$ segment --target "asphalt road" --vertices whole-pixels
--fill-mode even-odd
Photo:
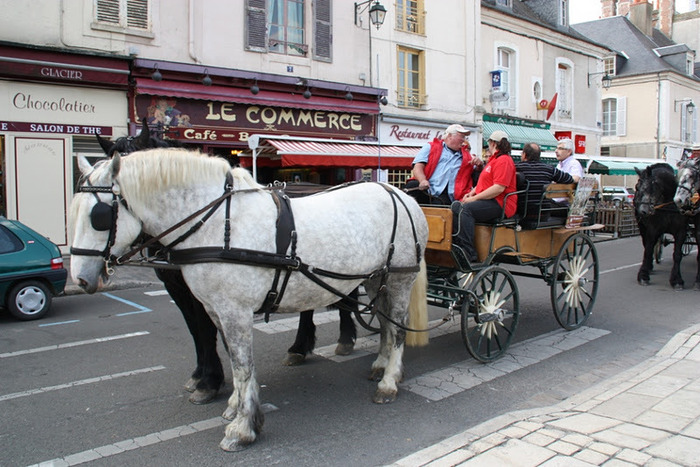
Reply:
[[[56,298],[52,313],[42,321],[16,322],[4,313],[0,315],[0,411],[3,415],[0,430],[0,466],[28,465],[57,459],[92,460],[92,465],[299,465],[312,466],[383,465],[505,412],[555,403],[652,356],[673,334],[698,322],[698,290],[673,291],[668,284],[669,258],[656,267],[651,286],[642,287],[636,284],[636,273],[642,253],[639,237],[598,243],[601,286],[584,340],[560,330],[552,314],[548,287],[540,279],[518,278],[522,314],[513,349],[521,352],[548,335],[567,343],[566,350],[531,356],[524,366],[501,373],[471,360],[462,342],[458,322],[433,334],[429,347],[405,351],[406,373],[397,402],[379,407],[370,401],[377,384],[366,380],[376,347],[362,328],[357,346],[368,345],[371,352],[359,350],[347,360],[330,357],[337,337],[337,312],[317,313],[318,352],[302,367],[283,367],[281,361],[294,336],[296,317],[274,316],[275,327],[258,322],[255,333],[255,356],[262,401],[268,411],[263,432],[254,445],[239,453],[225,453],[217,447],[225,429],[220,417],[231,389],[230,368],[224,390],[214,402],[203,407],[190,404],[182,387],[194,367],[193,345],[179,312],[158,286]],[[483,382],[444,397],[425,396],[419,382],[458,372],[462,379],[476,374]],[[681,268],[687,283],[692,284],[695,274],[695,257],[685,259]],[[431,309],[431,319],[441,318],[445,310]]]

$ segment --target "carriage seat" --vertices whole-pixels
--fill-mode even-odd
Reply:
[[[566,225],[568,209],[554,203],[553,199],[558,198],[566,198],[570,204],[573,201],[576,190],[576,184],[561,184],[551,183],[544,190],[538,203],[538,207],[537,212],[531,213],[522,222],[523,229],[532,230]]]
[[[517,196],[517,200],[518,200],[516,213],[510,217],[505,217],[505,211],[502,211],[500,216],[498,218],[488,221],[480,221],[476,223],[479,225],[504,226],[517,229],[523,219],[525,219],[527,215],[527,206],[529,185],[529,181],[525,179],[524,175],[520,172],[516,172],[516,191],[508,194],[504,198],[504,207],[509,196]]]

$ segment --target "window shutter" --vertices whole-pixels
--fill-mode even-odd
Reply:
[[[698,141],[697,134],[697,110],[693,112],[692,113],[692,127],[690,133],[691,138],[691,142],[696,142]]]
[[[148,18],[148,0],[127,0],[127,27],[141,29],[149,29]]]
[[[314,5],[314,37],[313,58],[316,60],[330,62],[332,61],[332,27],[331,0],[315,0]]]
[[[258,52],[267,52],[267,35],[266,0],[246,0],[246,50]]]
[[[617,136],[626,136],[626,97],[618,97],[617,100]]]
[[[100,22],[113,24],[120,25],[120,17],[119,13],[120,5],[120,0],[97,0],[97,21]]]

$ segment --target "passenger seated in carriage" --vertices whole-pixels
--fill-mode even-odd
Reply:
[[[497,220],[505,211],[505,217],[511,217],[516,214],[517,206],[517,195],[505,196],[516,191],[516,174],[515,165],[510,155],[511,147],[507,134],[503,131],[497,130],[492,133],[488,139],[488,151],[490,155],[488,162],[480,174],[477,185],[463,197],[452,204],[452,209],[457,218],[457,230],[453,237],[453,249],[457,255],[465,258],[472,262],[478,261],[477,255],[473,242],[476,221],[485,222]]]
[[[458,124],[448,126],[441,138],[436,138],[423,146],[413,161],[412,178],[407,181],[405,190],[421,204],[449,205],[456,199],[460,199],[473,188],[475,169],[483,165],[482,160],[471,156],[469,144],[466,138],[471,132]]]
[[[516,171],[522,174],[529,183],[527,201],[526,219],[533,220],[541,220],[538,218],[540,212],[547,215],[551,215],[554,205],[552,201],[548,199],[543,199],[543,194],[547,186],[552,183],[572,184],[575,181],[571,175],[556,168],[540,160],[541,150],[539,146],[535,143],[525,143],[521,156],[521,161],[515,164]],[[526,200],[525,199],[519,200],[519,212],[526,206],[520,206]],[[566,208],[563,208],[564,213],[559,217],[566,217]]]

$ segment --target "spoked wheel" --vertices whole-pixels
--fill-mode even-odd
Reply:
[[[461,312],[461,325],[462,337],[469,353],[477,360],[484,363],[496,360],[502,356],[508,348],[514,335],[520,315],[519,302],[519,294],[516,282],[511,273],[499,266],[494,265],[482,270],[468,283]]]
[[[567,330],[574,330],[585,324],[591,314],[597,293],[599,281],[599,267],[597,253],[595,246],[588,236],[580,233],[571,236],[564,243],[556,259],[552,273],[551,296],[551,301],[555,317],[560,325]]]
[[[354,311],[355,318],[360,325],[367,330],[376,333],[380,333],[380,325],[378,316],[375,309],[364,311]],[[361,287],[358,297],[358,300],[364,303],[368,302],[367,298],[367,294],[363,287]]]

